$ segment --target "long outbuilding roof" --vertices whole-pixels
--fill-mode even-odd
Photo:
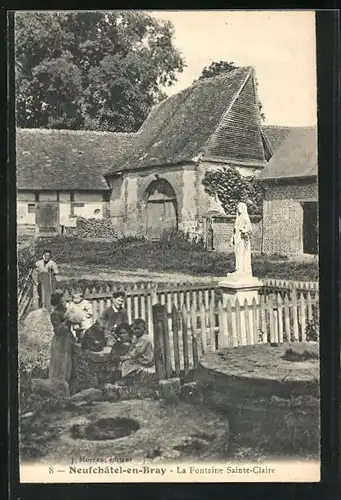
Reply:
[[[17,188],[21,190],[83,190],[106,191],[109,187],[104,176],[110,165],[120,161],[120,159],[130,147],[135,138],[136,134],[48,129],[20,129],[16,130],[16,166]]]
[[[317,126],[309,127],[293,127],[281,143],[268,163],[259,175],[258,180],[263,181],[286,179],[316,177],[318,172],[317,134]]]

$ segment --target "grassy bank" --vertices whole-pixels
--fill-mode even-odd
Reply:
[[[132,270],[146,269],[151,272],[182,273],[194,276],[222,276],[234,270],[234,258],[233,254],[206,251],[186,243],[173,245],[168,242],[154,242],[132,239],[119,240],[115,242],[110,241],[88,241],[84,239],[59,237],[49,240],[44,240],[37,242],[36,257],[40,256],[44,248],[49,248],[52,252],[53,258],[60,264],[64,263],[82,265],[85,269],[95,264],[105,266],[109,269]],[[318,279],[318,262],[298,262],[286,260],[276,260],[272,257],[261,255],[253,255],[253,269],[254,275],[263,278],[289,279],[303,281],[314,281]]]

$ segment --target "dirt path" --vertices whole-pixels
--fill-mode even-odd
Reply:
[[[108,271],[108,266],[93,265],[89,266],[70,264],[60,264],[60,270],[61,274],[60,276],[63,281],[68,281],[76,279],[101,280],[106,281],[119,281],[135,283],[139,281],[162,282],[188,282],[210,284],[215,284],[222,278],[209,276],[194,276],[178,273],[164,273],[152,272],[146,269],[137,269],[136,271],[120,270],[116,270]]]

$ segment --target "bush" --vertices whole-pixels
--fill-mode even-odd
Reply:
[[[26,246],[24,247],[20,247],[17,252],[17,263],[18,277],[17,275],[18,282],[18,286],[21,287],[24,283],[26,277],[28,273],[34,266],[36,260],[35,257],[35,248]]]
[[[250,215],[260,215],[262,212],[262,202],[264,194],[262,186],[256,181],[254,177],[246,177],[241,174],[236,167],[224,167],[217,170],[210,170],[206,171],[205,176],[202,183],[207,194],[214,197],[217,196],[224,210],[228,214],[235,214],[237,206],[239,202],[245,202],[248,207],[248,211]]]
[[[174,229],[167,230],[163,231],[160,241],[161,245],[175,249],[178,248],[185,249],[188,251],[205,251],[205,243],[203,237],[197,236],[190,236],[189,232],[185,232],[174,228]]]
[[[319,330],[320,326],[319,319],[319,310],[316,306],[313,310],[313,315],[312,320],[307,323],[305,334],[306,334],[306,340],[309,341],[313,341],[318,342],[319,340]]]
[[[264,255],[264,257],[271,261],[286,261],[288,260],[288,256],[277,253],[275,253],[268,255]]]
[[[142,243],[146,241],[146,238],[142,236],[132,235],[126,235],[128,236],[123,235],[118,238],[115,243],[115,246],[118,247],[131,244],[134,243]]]

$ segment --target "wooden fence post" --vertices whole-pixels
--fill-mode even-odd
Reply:
[[[202,353],[205,354],[207,353],[207,333],[206,335],[207,330],[206,323],[206,312],[204,303],[201,303],[200,310],[200,314],[201,334],[201,339]]]
[[[196,370],[198,366],[199,355],[197,337],[197,313],[196,306],[194,309],[194,304],[192,304],[191,321],[192,343],[193,366],[194,370]]]
[[[307,300],[308,318],[308,322],[311,322],[313,318],[312,298],[312,297],[310,292],[309,290],[307,296]]]
[[[250,330],[251,332],[250,326],[250,322],[249,307],[247,299],[245,299],[244,302],[244,321],[245,329],[246,341],[246,345],[251,345],[251,335]]]
[[[172,309],[171,316],[172,314],[172,323],[173,341],[174,357],[174,361],[176,376],[180,378],[180,357],[179,336],[178,311],[175,305],[176,304],[173,304]]]
[[[165,355],[163,335],[163,321],[164,317],[163,306],[160,304],[155,304],[152,309],[153,313],[154,344],[154,348],[155,366],[156,374],[159,380],[163,380],[166,376]]]
[[[237,342],[237,346],[241,346],[242,344],[242,337],[241,318],[241,313],[239,299],[237,298],[234,305],[234,311],[236,323],[236,330]]]
[[[224,308],[221,300],[220,299],[218,303],[219,321],[218,342],[218,349],[228,347],[228,335],[227,314],[226,309]]]
[[[261,295],[260,300],[260,329],[262,337],[262,342],[264,343],[268,343],[267,332],[266,316],[266,312],[265,307],[266,307],[264,295]]]
[[[306,328],[307,324],[306,317],[306,308],[303,292],[300,292],[300,314],[301,334],[301,339],[302,341],[306,341]]]
[[[254,344],[258,344],[259,340],[259,327],[258,312],[258,308],[257,303],[255,298],[253,298],[252,305],[252,326],[253,330],[252,331],[252,343]]]
[[[295,289],[293,289],[292,292],[292,303],[293,323],[293,337],[294,341],[298,341],[299,340],[299,336],[298,317],[298,309],[297,294]]]
[[[277,298],[278,304],[277,302],[278,318],[278,340],[281,344],[283,341],[283,315],[282,298],[280,294],[278,294]]]
[[[171,357],[170,338],[170,334],[169,330],[168,321],[167,306],[163,304],[162,308],[163,330],[163,341],[165,358],[165,362],[166,378],[171,378],[172,376],[172,362]]]
[[[284,323],[285,327],[286,341],[289,342],[291,341],[291,332],[290,317],[290,313],[289,300],[288,293],[286,293],[284,297]]]
[[[238,344],[238,342],[236,334],[235,322],[233,320],[233,315],[231,301],[227,300],[226,306],[227,320],[227,330],[228,340],[229,344],[228,347],[236,347]]]
[[[211,300],[209,303],[209,323],[210,339],[210,343],[211,351],[215,351],[216,349],[216,343],[215,324],[214,304]]]
[[[183,303],[182,306],[182,327],[183,345],[184,367],[184,376],[188,375],[189,371],[189,359],[188,338],[187,334],[188,330],[188,317],[185,303]]]

